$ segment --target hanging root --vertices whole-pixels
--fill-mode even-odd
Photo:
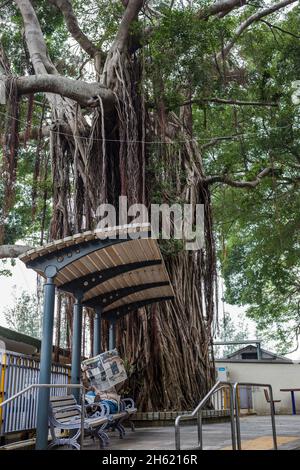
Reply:
[[[1,171],[1,179],[3,186],[3,198],[0,216],[0,244],[4,244],[5,227],[9,213],[14,203],[17,166],[17,156],[19,141],[18,135],[19,113],[19,102],[15,77],[9,77],[6,82],[6,93],[7,97],[6,106],[6,113],[4,129],[4,135],[0,136],[3,143],[3,159]]]
[[[95,109],[92,123],[90,133],[86,156],[86,160],[87,162],[85,170],[91,190],[92,195],[91,202],[91,206],[93,209],[94,218],[99,204],[107,202],[107,157],[106,140],[105,117],[104,109],[102,99],[98,95],[99,107]]]
[[[201,155],[197,146],[186,132],[179,117],[170,115],[165,122],[166,127],[154,136],[154,140],[162,140],[161,135],[168,136],[170,126],[181,141],[173,145],[162,145],[154,157],[156,162],[163,166],[161,171],[156,173],[150,183],[157,191],[166,185],[176,190],[175,195],[182,203],[197,204],[204,204],[205,226],[205,246],[200,250],[194,251],[176,250],[175,246],[171,247],[170,254],[164,256],[172,284],[176,295],[174,301],[157,304],[149,309],[142,309],[122,320],[117,333],[118,344],[124,356],[132,366],[129,385],[141,410],[177,410],[192,409],[208,391],[214,382],[214,369],[212,345],[212,327],[217,306],[216,291],[216,268],[215,247],[212,230],[212,216],[209,189],[202,184],[203,171]],[[162,193],[162,202],[174,202],[172,194]],[[158,129],[157,120],[153,128]]]
[[[143,163],[141,160],[143,153],[144,142],[141,141],[144,131],[142,127],[143,123],[142,114],[142,106],[141,97],[135,87],[138,80],[133,75],[133,70],[125,53],[121,53],[116,48],[112,53],[112,55],[104,70],[104,75],[106,78],[106,82],[112,89],[116,97],[116,106],[118,117],[118,133],[120,180],[120,191],[122,195],[127,195],[129,204],[141,202],[143,198],[143,187],[145,177]]]

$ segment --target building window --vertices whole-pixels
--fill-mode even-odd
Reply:
[[[257,354],[257,352],[244,352],[246,353],[242,353],[241,356],[243,360],[256,359],[256,360],[258,359]]]

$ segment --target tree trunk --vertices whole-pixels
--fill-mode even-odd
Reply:
[[[28,48],[38,81],[41,82],[51,108],[53,121],[50,131],[50,152],[53,176],[53,213],[49,238],[56,239],[78,232],[95,228],[97,207],[106,201],[117,207],[119,195],[127,196],[129,205],[135,203],[151,203],[153,186],[160,187],[167,181],[176,189],[176,195],[183,203],[205,204],[205,248],[194,252],[178,250],[175,245],[165,257],[166,264],[176,295],[175,301],[160,304],[131,313],[119,322],[117,328],[117,347],[130,365],[129,386],[140,410],[160,410],[191,409],[211,386],[214,379],[214,371],[211,344],[211,331],[215,308],[215,257],[209,189],[205,182],[201,156],[198,147],[192,139],[192,118],[189,106],[184,107],[180,117],[166,110],[157,102],[157,110],[148,115],[144,107],[143,85],[143,62],[141,53],[129,53],[130,26],[143,4],[142,0],[129,0],[115,40],[109,52],[97,87],[79,85],[75,88],[73,81],[61,80],[47,54],[46,47],[34,10],[28,0],[16,0],[23,17]],[[97,96],[93,96],[92,123],[88,124],[81,111],[80,104],[85,104],[96,88]],[[147,140],[165,140],[167,136],[179,141],[174,147],[163,145],[157,149],[145,144]],[[27,87],[28,92],[33,93],[34,82],[27,78],[19,81],[19,86]],[[162,171],[153,172],[145,169],[154,159]],[[104,347],[107,347],[107,325],[104,321],[103,333]],[[67,309],[68,324],[71,331],[71,301]],[[62,91],[66,97],[49,93],[54,88],[57,93]],[[160,202],[169,202],[163,192]],[[63,130],[67,126],[72,132],[67,135]],[[106,98],[113,105],[107,106]]]

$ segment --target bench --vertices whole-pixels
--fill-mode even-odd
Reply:
[[[268,389],[264,389],[264,393],[266,401],[270,404],[271,402],[269,394]],[[272,405],[274,413],[274,415],[276,414],[275,403],[280,403],[281,401],[282,400],[277,400],[273,399],[272,401]]]
[[[90,410],[90,413],[94,413],[96,412],[98,404],[100,409],[105,409],[108,420],[107,424],[105,429],[114,431],[117,430],[121,439],[125,436],[126,432],[123,423],[126,421],[128,421],[132,431],[134,432],[135,430],[134,424],[131,420],[132,416],[137,412],[133,399],[129,398],[121,399],[118,413],[110,414],[109,406],[105,403],[99,402],[94,402],[87,405],[87,410]]]
[[[120,405],[120,409],[118,413],[110,415],[110,419],[107,425],[107,427],[113,430],[117,430],[121,439],[125,436],[126,433],[123,424],[126,421],[128,421],[133,432],[135,431],[134,423],[131,420],[132,416],[137,412],[137,408],[135,406],[134,401],[130,398],[121,399]]]
[[[81,434],[81,406],[78,405],[73,395],[68,395],[64,396],[50,396],[49,417],[50,430],[52,438],[49,448],[61,445],[68,445],[80,450],[80,446],[78,440]],[[106,428],[109,418],[107,415],[107,410],[99,403],[97,410],[92,416],[86,418],[86,409],[84,409],[84,430],[88,431],[92,438],[98,437],[101,446],[105,446],[108,442],[109,439],[104,430]],[[69,431],[69,437],[58,437],[55,433],[55,429]]]

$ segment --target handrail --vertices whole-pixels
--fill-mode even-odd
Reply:
[[[180,421],[186,420],[197,417],[198,441],[198,448],[202,451],[202,415],[201,410],[208,400],[212,396],[218,391],[224,388],[228,387],[230,391],[230,406],[231,428],[232,446],[233,450],[236,450],[235,426],[234,419],[234,398],[233,387],[231,383],[223,381],[218,381],[211,389],[192,412],[187,414],[177,416],[175,423],[175,446],[176,450],[180,450],[181,446],[180,437]]]
[[[81,428],[80,445],[80,449],[83,449],[84,433],[84,415],[85,405],[84,407],[85,399],[85,389],[83,385],[79,384],[31,384],[31,385],[18,392],[1,403],[0,404],[0,408],[15,400],[16,398],[30,390],[36,388],[78,388],[82,390],[81,403]]]
[[[270,399],[270,403],[271,419],[273,439],[274,446],[274,450],[277,450],[277,439],[275,419],[275,413],[273,401],[273,397],[272,386],[269,384],[256,383],[244,382],[236,382],[233,387],[234,396],[234,400],[236,412],[236,428],[237,444],[238,450],[242,450],[241,445],[240,419],[239,410],[238,397],[237,390],[239,386],[245,386],[266,387],[269,389]]]

